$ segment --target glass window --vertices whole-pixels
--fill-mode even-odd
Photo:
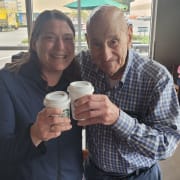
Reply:
[[[27,49],[28,43],[27,24],[26,17],[25,0],[0,0],[0,40],[1,38],[0,45],[0,60],[1,66],[8,61],[11,61],[11,57],[14,53],[18,53],[19,51]]]
[[[129,22],[129,24],[133,26],[133,37],[132,48],[133,48],[137,51],[143,55],[147,56],[149,51],[150,35],[151,29],[150,25],[151,19],[151,12],[152,0],[115,0],[123,5],[127,8],[122,8],[126,15]],[[81,11],[79,16],[78,13],[78,3],[75,4],[75,9],[69,8],[66,7],[68,6],[70,7],[70,3],[75,2],[71,0],[50,0],[52,1],[46,0],[37,0],[39,1],[34,0],[33,3],[33,12],[34,18],[42,11],[46,9],[57,9],[61,10],[71,17],[73,21],[76,31],[76,50],[79,51],[77,50],[87,49],[87,46],[84,34],[86,30],[85,27],[86,21],[88,16],[91,11],[91,9],[86,10],[85,6]],[[81,0],[81,6],[84,6],[84,5],[83,0]],[[91,5],[93,5],[93,1],[91,0]],[[80,28],[80,32],[78,31]],[[79,43],[77,42],[80,41]]]
[[[6,50],[11,50],[23,51],[28,48],[28,33],[27,28],[26,9],[26,5],[27,1],[23,0],[0,0],[0,52],[0,56],[1,60],[11,56],[11,52]],[[151,14],[152,0],[115,0],[118,2],[127,6],[123,10],[129,22],[129,24],[133,26],[133,38],[132,47],[137,51],[143,55],[148,56],[149,49],[150,45],[151,19]],[[70,16],[73,21],[76,31],[76,52],[83,49],[87,49],[87,46],[84,34],[86,30],[85,27],[86,21],[91,9],[86,10],[86,8],[79,12],[77,8],[79,3],[76,3],[76,8],[74,9],[66,7],[68,4],[74,2],[73,0],[37,0],[32,0],[33,10],[33,21],[37,17],[40,12],[47,9],[58,9]],[[92,5],[94,0],[91,0]],[[81,0],[81,3],[85,0]]]
[[[151,24],[152,2],[152,0],[145,0],[147,1],[141,0],[135,0],[133,1],[131,0],[129,8],[129,10],[126,14],[129,22],[133,27],[133,36],[132,47],[141,54],[147,56],[148,56],[149,49],[150,45]]]

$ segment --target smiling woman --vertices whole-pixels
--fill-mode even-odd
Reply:
[[[0,174],[0,179],[4,179],[9,180],[13,179],[34,180],[40,179],[47,180],[61,179],[78,180],[82,179],[82,128],[77,126],[76,121],[69,117],[62,117],[63,109],[55,107],[44,107],[43,102],[45,96],[52,91],[66,91],[68,85],[73,81],[80,80],[79,69],[79,65],[74,59],[74,43],[75,31],[71,20],[63,13],[57,10],[49,10],[41,13],[37,18],[31,35],[29,51],[18,61],[6,65],[0,72],[0,114],[1,118],[0,123]]]

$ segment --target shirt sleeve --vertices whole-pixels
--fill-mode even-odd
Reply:
[[[167,80],[161,79],[153,90],[150,98],[149,111],[147,115],[142,119],[138,119],[138,116],[134,117],[120,109],[120,115],[118,121],[112,126],[117,136],[124,137],[127,141],[127,143],[135,149],[141,154],[150,158],[157,160],[164,159],[171,156],[175,150],[178,144],[180,137],[180,108],[178,102],[176,93],[173,84],[173,80]]]

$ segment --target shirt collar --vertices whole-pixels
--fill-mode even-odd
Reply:
[[[127,62],[125,70],[121,79],[121,82],[124,83],[127,75],[132,64],[133,58],[133,52],[130,48],[128,51],[128,55],[127,53],[128,57]]]

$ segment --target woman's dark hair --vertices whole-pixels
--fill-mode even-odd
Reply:
[[[16,70],[17,72],[19,68],[20,69],[21,66],[29,61],[30,61],[34,60],[38,67],[39,66],[38,57],[36,52],[34,51],[33,46],[34,42],[38,39],[40,35],[43,31],[44,25],[47,21],[52,20],[59,20],[64,21],[68,24],[72,31],[75,38],[75,30],[72,22],[70,18],[62,12],[58,10],[46,10],[39,14],[39,15],[36,19],[33,25],[32,33],[31,34],[30,41],[29,52],[24,54],[17,62],[11,63],[6,64],[6,68],[11,69],[12,71]]]
[[[38,16],[34,23],[33,28],[30,39],[29,55],[30,55],[29,59],[32,59],[37,58],[36,52],[33,49],[33,44],[39,37],[43,30],[44,26],[44,25],[47,21],[55,19],[64,21],[68,24],[72,31],[74,36],[75,36],[75,30],[72,22],[70,18],[62,12],[58,10],[45,10]]]

